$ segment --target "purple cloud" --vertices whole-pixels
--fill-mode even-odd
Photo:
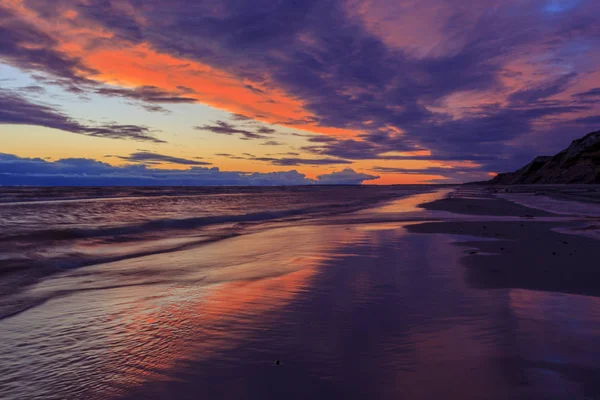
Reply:
[[[0,153],[0,182],[4,185],[75,186],[189,186],[216,185],[239,185],[243,186],[262,185],[300,185],[323,184],[359,184],[366,180],[376,179],[376,176],[357,173],[350,169],[336,173],[320,175],[316,180],[307,179],[305,175],[293,170],[280,172],[252,173],[229,171],[222,171],[215,167],[210,168],[194,166],[186,170],[154,169],[142,164],[137,164],[120,167],[89,159],[63,159],[52,162],[37,158],[23,158],[13,155]],[[132,154],[132,159],[140,158]],[[142,161],[146,161],[144,156]]]
[[[185,165],[193,165],[198,166],[205,165],[209,165],[212,163],[197,160],[198,158],[192,160],[184,158],[177,157],[160,154],[147,151],[140,151],[131,154],[127,156],[112,156],[129,162],[138,163],[150,164],[163,163],[167,163]]]
[[[91,136],[115,139],[124,139],[140,141],[147,141],[157,143],[163,143],[165,142],[154,137],[152,131],[148,127],[135,125],[111,124],[106,124],[95,126],[85,125],[67,116],[61,112],[49,106],[30,102],[19,95],[5,90],[0,90],[0,124],[31,125],[57,129],[73,133]]]
[[[246,129],[241,129],[234,126],[224,121],[218,121],[213,125],[209,125],[197,126],[193,128],[198,130],[211,132],[217,134],[232,136],[233,135],[240,135],[242,140],[261,139],[268,139],[268,136],[252,132]]]
[[[374,0],[357,7],[354,1],[249,1],[227,0],[219,2],[175,0],[131,0],[132,13],[122,13],[110,0],[99,0],[86,4],[73,0],[48,1],[28,0],[27,6],[48,20],[60,17],[60,10],[75,9],[80,20],[100,25],[122,43],[149,46],[158,52],[200,63],[239,79],[248,91],[274,102],[268,95],[276,90],[300,101],[309,117],[285,119],[279,123],[334,128],[363,132],[355,138],[313,138],[304,150],[323,157],[348,160],[401,158],[386,153],[429,149],[431,160],[477,160],[482,171],[515,168],[548,146],[557,150],[574,138],[596,129],[599,122],[595,116],[600,110],[596,73],[600,65],[596,50],[600,45],[600,27],[594,16],[600,14],[600,3],[594,1],[569,2],[569,7],[549,7],[546,0],[516,1],[477,0],[466,6],[460,0],[427,0],[409,3],[386,0]],[[71,81],[74,87],[80,87],[82,76],[93,76],[94,71],[86,71],[84,62],[60,52],[54,40],[5,10],[1,52],[10,63],[26,70],[39,69]],[[267,139],[271,128],[248,129],[220,121],[197,129],[248,139]],[[103,94],[123,96],[146,102],[186,102],[185,93],[141,93],[136,89]],[[261,115],[260,105],[251,103],[251,116]],[[250,117],[239,114],[233,120],[246,122]],[[43,50],[28,44],[41,42]],[[101,38],[93,44],[102,48]]]

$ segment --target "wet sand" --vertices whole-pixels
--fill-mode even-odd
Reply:
[[[7,398],[246,399],[441,399],[591,399],[600,397],[600,291],[596,272],[598,240],[551,230],[576,226],[576,222],[497,199],[443,199],[425,195],[427,204],[416,208],[414,198],[401,199],[366,213],[270,229],[183,251],[88,267],[58,275],[31,290],[47,293],[77,286],[80,290],[53,297],[39,306],[1,321],[0,397]]]
[[[494,216],[521,216],[520,220],[510,221],[461,221],[425,223],[406,227],[410,232],[421,233],[440,233],[466,235],[482,238],[460,242],[459,246],[465,248],[466,255],[462,261],[467,268],[467,279],[474,287],[485,288],[519,288],[596,296],[600,296],[600,263],[598,259],[598,241],[578,234],[568,233],[568,229],[580,225],[581,221],[548,222],[544,221],[538,222],[534,217],[561,217],[560,215],[519,205],[503,199],[471,199],[449,198],[420,205],[425,209],[450,211],[454,213]]]

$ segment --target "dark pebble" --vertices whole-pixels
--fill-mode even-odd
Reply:
[[[273,363],[276,365],[280,365],[280,360],[277,360]]]

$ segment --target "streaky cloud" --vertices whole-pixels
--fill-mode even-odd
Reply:
[[[69,117],[63,113],[47,105],[40,104],[29,101],[17,94],[9,91],[0,89],[0,124],[29,125],[57,129],[68,132],[90,136],[114,139],[122,139],[160,143],[166,142],[153,136],[154,132],[148,127],[136,125],[114,124],[104,124],[96,126],[88,125],[83,124]]]
[[[208,165],[212,164],[208,162],[177,157],[160,154],[147,151],[140,151],[131,154],[127,156],[112,156],[126,161],[136,163],[165,163],[185,165],[194,165],[198,166],[203,165]]]
[[[217,121],[214,125],[195,126],[194,129],[202,131],[206,131],[217,134],[230,136],[233,135],[240,135],[242,140],[261,139],[268,139],[269,137],[265,135],[252,132],[246,129],[241,129],[234,126],[224,121]]]

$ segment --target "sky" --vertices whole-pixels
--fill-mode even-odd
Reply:
[[[514,170],[538,155],[555,154],[575,139],[600,128],[600,2],[594,0],[316,0],[3,0],[0,4],[0,184],[148,184],[262,184],[380,184],[453,183],[488,179],[499,172]]]

